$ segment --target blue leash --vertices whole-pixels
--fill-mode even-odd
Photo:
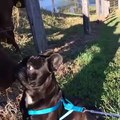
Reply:
[[[59,118],[59,120],[63,120],[65,118],[73,112],[82,112],[80,113],[84,112],[88,112],[94,114],[98,114],[107,116],[120,118],[120,114],[109,113],[103,112],[92,110],[86,110],[84,107],[76,106],[68,100],[67,99],[63,100],[65,99],[61,99],[55,106],[49,108],[38,110],[28,110],[28,115],[41,115],[50,113],[55,111],[63,104],[65,110],[69,111],[67,112],[63,115],[63,116]]]
[[[86,110],[83,112],[89,112],[94,114],[98,114],[107,116],[120,118],[120,114],[109,113],[103,112],[92,110]]]

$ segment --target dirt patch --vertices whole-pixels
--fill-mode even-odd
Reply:
[[[83,50],[87,48],[87,46],[93,42],[97,41],[98,39],[99,41],[100,29],[102,23],[98,23],[95,21],[96,22],[92,22],[91,25],[91,33],[88,35],[84,35],[84,34],[80,36],[76,35],[74,35],[64,43],[64,45],[58,47],[57,48],[58,44],[51,45],[50,48],[54,49],[55,52],[59,52],[63,57],[64,59],[64,63],[60,69],[59,68],[59,73],[57,73],[61,76],[63,76],[69,73],[73,74],[73,73],[77,72],[77,66],[75,65],[73,61],[75,60],[70,58],[72,57],[70,56],[73,56],[78,53],[82,52]]]

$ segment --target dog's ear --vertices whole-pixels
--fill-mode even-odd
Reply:
[[[49,49],[43,53],[43,55],[48,57],[49,56],[53,54],[55,52],[51,49]]]
[[[31,56],[26,56],[28,57],[23,58],[23,60],[21,60],[18,64],[21,66],[26,66],[27,62],[30,57]]]
[[[16,74],[19,73],[19,72],[22,68],[26,67],[27,63],[27,62],[30,57],[28,57],[30,56],[26,57],[18,63],[15,69],[15,72]]]
[[[48,59],[49,62],[51,67],[50,69],[54,70],[53,71],[58,69],[59,67],[63,62],[63,58],[60,54],[56,53],[55,53],[51,55]]]
[[[48,57],[54,53],[53,49],[49,49],[47,50],[43,53],[42,54],[40,53],[39,55],[44,57]]]

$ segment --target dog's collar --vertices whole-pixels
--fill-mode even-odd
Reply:
[[[37,110],[28,110],[28,115],[33,115],[31,116],[36,115],[41,115],[50,113],[55,111],[59,108],[62,103],[63,103],[64,109],[70,111],[71,110],[77,112],[82,112],[86,109],[84,107],[76,106],[69,101],[70,100],[65,99],[64,101],[63,97],[55,106],[49,108]]]

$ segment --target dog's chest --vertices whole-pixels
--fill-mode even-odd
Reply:
[[[33,104],[34,102],[31,96],[27,93],[26,92],[26,96],[25,100],[26,106],[29,105]]]

